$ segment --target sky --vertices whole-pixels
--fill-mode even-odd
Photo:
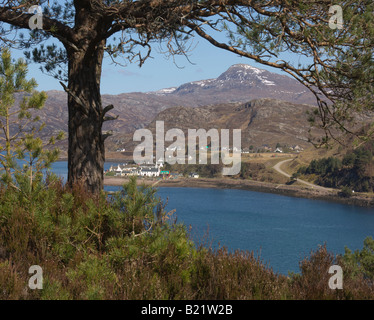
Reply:
[[[135,63],[128,63],[126,66],[114,65],[108,56],[104,60],[101,84],[101,94],[116,94],[132,92],[149,92],[171,87],[176,87],[188,82],[216,78],[234,64],[248,64],[255,67],[273,72],[288,75],[280,70],[259,64],[254,61],[247,58],[240,57],[230,52],[215,47],[202,38],[196,37],[191,44],[192,49],[189,53],[189,60],[182,56],[175,57],[175,63],[172,58],[168,57],[164,54],[160,53],[158,46],[154,46],[152,52],[153,58],[147,60],[141,68]],[[39,70],[40,65],[34,64],[29,64],[29,76],[36,78],[38,85],[38,90],[63,90],[58,80],[48,75],[44,74]],[[296,56],[291,56],[283,55],[282,58],[297,64],[301,58]],[[12,50],[13,58],[23,57],[23,52]],[[216,33],[215,35],[219,40],[224,41],[226,36],[222,33]]]
[[[277,73],[286,74],[277,69],[265,66],[247,58],[240,57],[230,52],[217,48],[213,46],[203,39],[194,39],[194,48],[189,54],[189,58],[181,56],[175,57],[175,62],[172,58],[162,54],[158,48],[154,49],[152,54],[153,58],[148,59],[141,68],[135,63],[129,63],[125,66],[119,65],[114,65],[108,56],[104,60],[101,83],[101,94],[116,94],[132,92],[149,92],[171,87],[176,87],[188,82],[216,78],[234,64],[248,64],[255,67]],[[37,80],[38,86],[38,90],[63,90],[59,82],[51,76],[45,74],[40,71],[40,65],[33,63],[29,65],[29,77],[33,77]],[[12,54],[14,58],[23,57],[23,51],[13,50]],[[294,57],[285,57],[291,60],[298,59]]]

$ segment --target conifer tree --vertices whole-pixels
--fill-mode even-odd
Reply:
[[[58,154],[58,149],[45,150],[46,143],[37,135],[43,129],[44,125],[40,120],[39,116],[35,115],[36,111],[42,109],[47,98],[46,92],[36,92],[37,83],[34,78],[27,80],[27,65],[24,59],[19,59],[15,62],[12,61],[11,55],[9,49],[4,49],[1,54],[0,61],[0,162],[3,172],[2,177],[3,181],[15,187],[20,184],[26,184],[31,189],[35,178],[40,179],[42,175],[43,170],[49,167],[52,162],[57,160]],[[56,137],[51,137],[47,144],[54,144]],[[59,134],[58,139],[62,138],[62,134]]]

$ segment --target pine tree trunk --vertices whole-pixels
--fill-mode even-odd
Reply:
[[[87,190],[93,193],[101,192],[103,185],[103,172],[105,157],[104,141],[102,133],[103,113],[100,90],[100,80],[105,40],[92,50],[73,52],[69,55],[69,63],[68,70],[69,74],[68,93],[68,101],[69,119],[68,126],[69,138],[68,161],[68,184],[71,185],[80,180],[82,180]]]

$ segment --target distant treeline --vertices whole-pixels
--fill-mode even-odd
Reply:
[[[203,165],[199,164],[187,164],[189,165],[177,164],[171,165],[166,163],[164,170],[168,170],[172,172],[182,174],[186,177],[188,177],[190,173],[197,173],[200,177],[205,178],[217,178],[222,177],[223,164],[207,164]],[[241,165],[241,169],[239,173],[233,177],[237,178],[266,181],[273,182],[273,173],[266,170],[266,166],[261,163],[252,163],[243,162]]]
[[[298,173],[304,175],[316,175],[315,183],[322,186],[335,188],[348,187],[359,192],[370,192],[374,190],[374,163],[373,159],[374,149],[374,141],[370,141],[363,146],[349,152],[341,159],[334,157],[329,157],[311,161],[309,166],[304,166],[299,168]]]
[[[187,177],[191,173],[195,173],[199,174],[200,177],[209,178],[221,177],[222,176],[222,172],[223,166],[220,162],[220,164],[203,164],[205,165],[197,164],[175,164],[171,165],[167,163],[166,163],[163,169],[169,171],[182,174]]]

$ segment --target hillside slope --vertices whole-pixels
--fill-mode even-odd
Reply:
[[[292,78],[256,68],[245,64],[234,65],[214,79],[196,81],[184,84],[176,88],[170,88],[152,92],[141,92],[125,93],[117,95],[102,95],[103,106],[113,104],[114,108],[110,114],[119,118],[115,121],[105,123],[103,129],[113,131],[114,137],[107,140],[109,149],[116,148],[125,142],[121,137],[127,134],[131,134],[137,129],[147,126],[161,112],[171,107],[182,106],[186,108],[192,108],[210,105],[227,104],[238,102],[246,102],[256,99],[268,98],[284,100],[299,104],[314,104],[314,97],[306,88]],[[48,98],[44,109],[39,112],[41,119],[47,124],[43,134],[47,137],[61,130],[67,133],[68,123],[67,98],[66,92],[54,90],[47,92]],[[66,140],[59,146],[66,150],[67,144]],[[264,141],[269,139],[265,137]]]

